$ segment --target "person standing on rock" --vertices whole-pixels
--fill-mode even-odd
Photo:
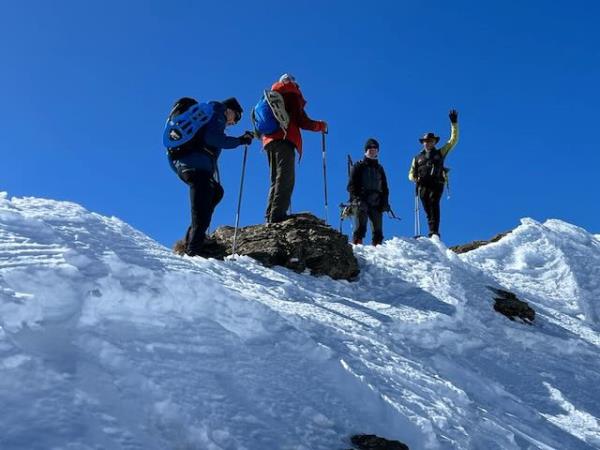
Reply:
[[[302,142],[301,129],[317,132],[327,132],[327,122],[311,120],[304,110],[306,102],[294,77],[290,74],[283,74],[271,89],[281,94],[284,100],[285,110],[289,116],[289,122],[286,130],[280,129],[272,134],[262,136],[262,144],[267,154],[270,171],[270,185],[266,215],[266,223],[277,223],[286,219],[295,183],[295,149],[302,156]]]
[[[440,215],[440,203],[447,177],[447,170],[444,165],[445,159],[457,143],[459,134],[457,111],[453,109],[448,113],[451,124],[451,136],[447,143],[439,149],[435,148],[440,138],[432,132],[428,132],[419,140],[423,147],[422,151],[413,158],[408,175],[409,179],[416,183],[416,190],[427,216],[429,231],[429,237],[435,235],[439,237]]]
[[[358,162],[352,167],[347,188],[353,207],[355,224],[352,240],[353,244],[362,244],[367,228],[367,221],[371,221],[372,235],[372,244],[376,246],[382,243],[383,239],[382,226],[383,222],[383,212],[390,211],[389,198],[389,192],[386,175],[383,166],[378,162],[379,144],[377,140],[369,138],[364,147],[364,159]]]
[[[229,98],[221,102],[210,102],[206,104],[200,104],[194,99],[185,97],[176,102],[169,116],[169,120],[179,117],[195,105],[207,106],[206,122],[197,129],[191,138],[181,145],[174,147],[169,147],[167,151],[170,165],[182,181],[186,183],[190,189],[191,223],[183,242],[179,243],[179,251],[183,252],[189,256],[197,256],[201,254],[202,247],[215,207],[222,199],[224,191],[220,183],[217,162],[222,149],[232,149],[242,145],[248,145],[252,143],[253,133],[248,131],[238,137],[226,136],[225,127],[238,123],[242,116],[243,110],[236,98]],[[194,121],[191,117],[189,122]]]

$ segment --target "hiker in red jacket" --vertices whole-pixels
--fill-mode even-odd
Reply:
[[[302,138],[300,129],[321,132],[327,132],[327,124],[323,121],[315,121],[309,118],[304,110],[306,102],[294,77],[290,74],[283,74],[278,82],[274,83],[271,89],[281,94],[284,100],[286,110],[289,116],[289,121],[287,132],[281,129],[270,135],[263,136],[262,140],[263,146],[267,153],[270,170],[270,186],[266,218],[267,223],[277,223],[286,219],[291,200],[295,179],[295,156],[294,149],[296,149],[301,157],[302,153]]]

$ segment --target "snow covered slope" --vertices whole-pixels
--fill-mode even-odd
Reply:
[[[30,198],[18,199],[0,194],[0,449],[123,449],[332,450],[349,448],[348,436],[355,433],[373,433],[405,442],[414,449],[600,449],[600,371],[599,348],[600,240],[580,228],[553,219],[543,224],[527,219],[503,240],[458,257],[437,241],[396,238],[377,248],[356,246],[362,272],[356,283],[300,275],[281,268],[267,269],[248,258],[224,261],[181,258],[119,220],[94,214],[75,204]],[[509,288],[539,312],[534,327],[510,321],[492,311],[492,296],[485,285]]]

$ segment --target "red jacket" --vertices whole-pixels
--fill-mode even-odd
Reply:
[[[276,82],[271,89],[282,94],[287,112],[290,118],[287,133],[285,139],[291,141],[295,146],[299,154],[302,155],[302,138],[300,129],[303,129],[317,132],[324,130],[324,123],[319,121],[315,121],[309,118],[304,110],[306,102],[301,92],[295,83],[288,83]],[[270,135],[263,136],[262,141],[263,147],[272,141],[284,139],[284,131],[280,130]]]

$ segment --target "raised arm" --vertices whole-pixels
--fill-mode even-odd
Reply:
[[[449,117],[451,122],[451,135],[448,141],[444,146],[439,149],[443,157],[446,157],[447,155],[454,147],[457,144],[459,135],[458,120],[458,114],[456,110],[452,109],[449,113]]]

